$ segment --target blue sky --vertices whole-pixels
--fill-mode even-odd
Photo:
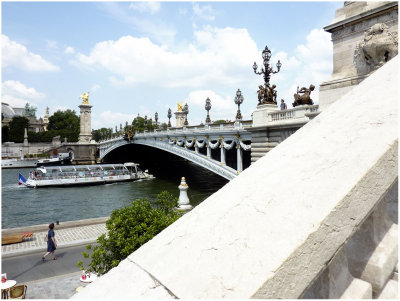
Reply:
[[[255,60],[261,66],[261,52],[267,44],[272,51],[271,61],[274,67],[279,58],[282,63],[281,71],[271,77],[271,83],[277,85],[278,99],[284,98],[290,108],[297,86],[308,86],[312,83],[316,86],[328,79],[332,71],[332,45],[329,34],[321,29],[333,21],[335,10],[343,6],[343,2],[2,2],[2,101],[14,107],[23,107],[27,101],[38,108],[37,117],[43,116],[47,105],[52,115],[56,110],[69,108],[78,112],[81,92],[90,91],[89,101],[92,105],[92,128],[110,127],[131,121],[138,114],[154,118],[154,113],[158,111],[159,121],[166,122],[168,107],[175,111],[179,102],[187,102],[189,106],[188,124],[198,124],[206,119],[205,101],[208,96],[212,101],[211,119],[234,119],[237,108],[234,103],[235,91],[240,88],[244,97],[244,102],[241,107],[245,119],[249,119],[257,104],[257,86],[263,83],[262,76],[253,74],[252,65]],[[318,104],[318,91],[314,91],[312,97]]]

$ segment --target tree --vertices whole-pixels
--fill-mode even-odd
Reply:
[[[155,209],[146,199],[138,199],[132,202],[130,206],[114,210],[106,223],[106,227],[108,231],[107,235],[103,233],[97,240],[97,245],[93,247],[89,245],[86,247],[88,251],[92,250],[90,266],[85,270],[88,272],[94,272],[99,275],[106,273],[127,257],[133,252],[175,221],[182,215],[172,209],[178,205],[178,200],[167,191],[163,191],[157,196]],[[83,261],[78,261],[77,266],[84,270]],[[86,258],[91,257],[87,251],[81,254]]]
[[[24,130],[29,128],[29,119],[25,117],[21,116],[14,116],[9,123],[9,140],[12,142],[18,143],[22,143],[24,139]]]
[[[145,120],[143,117],[137,116],[139,117],[134,118],[132,122],[132,129],[134,133],[138,132],[142,132],[145,130],[149,131],[153,131],[155,127],[155,125],[148,119]]]
[[[214,124],[218,124],[225,123],[228,121],[224,120],[217,120],[212,123]]]
[[[112,128],[100,128],[102,129],[92,130],[92,137],[95,141],[99,142],[101,140],[108,139],[112,134]]]
[[[62,142],[66,137],[68,141],[74,142],[78,141],[80,130],[80,118],[76,115],[75,111],[69,110],[64,111],[58,111],[53,114],[49,119],[49,123],[48,128],[49,131],[53,137],[59,135]]]
[[[10,130],[9,126],[5,125],[6,126],[2,126],[2,143],[10,141],[9,140],[9,130]]]
[[[168,126],[167,123],[161,123],[160,128],[160,129],[167,130]]]

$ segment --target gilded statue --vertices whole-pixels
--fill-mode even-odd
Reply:
[[[176,105],[178,106],[177,111],[182,112],[183,110],[183,103],[180,102]]]
[[[309,87],[310,88],[302,87],[299,91],[299,87],[297,87],[297,92],[294,96],[295,102],[291,105],[293,105],[293,107],[300,105],[313,105],[313,102],[310,96],[312,91],[315,89],[315,86],[311,84]],[[301,93],[302,95],[299,94]]]
[[[83,101],[82,104],[89,104],[89,92],[84,92],[80,97],[82,100]]]

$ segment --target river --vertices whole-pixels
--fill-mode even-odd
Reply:
[[[131,182],[92,186],[33,189],[18,185],[18,172],[27,177],[32,169],[28,168],[12,169],[2,169],[2,197],[1,201],[2,213],[2,229],[49,223],[59,221],[69,221],[100,217],[109,216],[114,209],[121,208],[128,205],[134,200],[141,198],[146,198],[152,202],[161,191],[166,190],[178,197],[179,191],[180,177],[185,175],[189,187],[188,194],[191,205],[195,206],[201,202],[224,185],[227,181],[191,163],[182,160],[174,163],[174,168],[166,171],[164,166],[164,172],[148,170],[157,177],[154,179]]]

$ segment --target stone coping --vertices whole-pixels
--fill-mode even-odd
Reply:
[[[108,217],[98,217],[100,218],[96,218],[80,220],[72,221],[60,222],[60,224],[55,226],[56,229],[61,229],[77,227],[95,224],[99,224],[104,223],[110,218]],[[49,224],[41,224],[39,225],[28,226],[20,227],[16,228],[2,229],[2,235],[8,234],[12,234],[22,232],[30,231],[35,232],[44,231],[48,230],[48,228]]]
[[[348,26],[352,23],[364,18],[367,18],[375,14],[383,13],[385,10],[389,10],[399,5],[397,1],[390,1],[390,2],[381,6],[376,7],[372,9],[361,13],[346,19],[338,21],[323,28],[326,31],[332,33],[335,29],[339,27]]]

